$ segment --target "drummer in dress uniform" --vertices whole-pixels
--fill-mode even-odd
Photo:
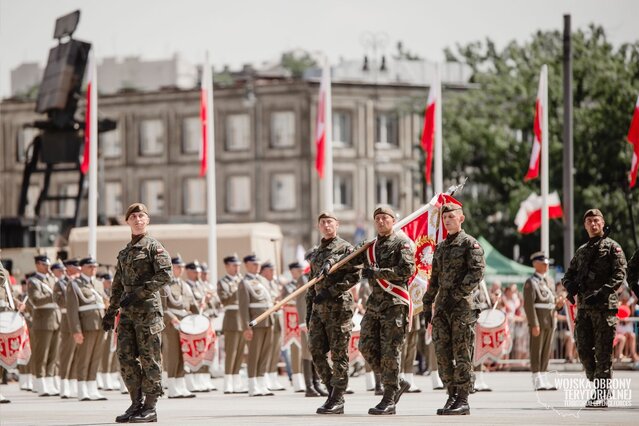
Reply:
[[[195,306],[194,313],[203,314],[207,303],[207,291],[201,279],[201,264],[196,260],[185,265],[187,278],[186,282],[191,290],[194,300]],[[199,370],[190,372],[185,375],[185,380],[187,385],[187,389],[191,392],[210,392],[214,387],[211,382],[208,366],[202,366]]]
[[[533,390],[558,390],[547,379],[547,368],[553,341],[553,335],[556,325],[556,300],[554,288],[554,283],[551,278],[547,276],[549,261],[544,252],[540,251],[532,254],[530,258],[535,271],[531,277],[524,284],[524,308],[528,322],[530,337],[530,357],[531,371],[533,375]],[[559,301],[562,307],[563,302]]]
[[[77,366],[78,388],[78,397],[80,401],[101,400],[107,400],[100,392],[97,387],[96,377],[101,358],[102,352],[105,348],[105,333],[102,328],[102,322],[105,312],[104,296],[96,288],[95,283],[98,264],[94,258],[88,257],[80,260],[81,274],[68,285],[66,291],[67,311],[68,321],[74,340],[77,345],[76,355],[78,360]]]
[[[37,272],[28,280],[27,284],[29,301],[33,304],[34,311],[30,339],[32,346],[32,354],[36,379],[34,389],[40,396],[54,396],[59,394],[55,387],[54,379],[57,362],[61,316],[60,310],[54,299],[53,287],[55,283],[49,270],[51,262],[46,255],[39,255],[34,258]]]
[[[23,312],[26,305],[18,300],[18,292],[11,286],[9,273],[0,262],[0,312]],[[0,392],[0,403],[10,403],[11,401],[4,397]],[[3,376],[3,367],[0,366],[0,376]]]
[[[66,299],[66,290],[69,283],[69,279],[66,274],[66,268],[63,262],[57,261],[51,265],[51,271],[55,278],[54,291],[54,299],[60,309],[61,314],[60,335],[60,339],[58,355],[60,381],[61,379],[60,393],[61,399],[66,399],[70,397],[71,393],[70,382],[71,368],[75,347],[75,343],[72,336],[67,318]]]
[[[197,310],[190,287],[181,278],[185,263],[179,255],[171,259],[173,270],[173,276],[170,284],[163,287],[161,292],[165,326],[162,339],[164,368],[168,375],[168,398],[187,398],[196,397],[186,388],[183,353],[181,349],[179,329],[181,320],[186,316]]]
[[[255,255],[251,254],[243,258],[246,270],[246,274],[238,287],[238,293],[239,309],[244,337],[248,342],[248,362],[249,396],[257,396],[274,395],[266,387],[265,378],[271,350],[273,321],[273,314],[251,328],[249,322],[263,313],[272,306],[272,301],[266,280],[258,274],[261,264]]]
[[[242,324],[239,312],[238,297],[238,291],[239,285],[243,278],[240,272],[240,267],[241,263],[237,255],[233,254],[224,258],[223,260],[226,273],[217,283],[217,293],[224,308],[224,317],[222,325],[222,332],[224,336],[225,361],[224,370],[224,394],[241,393],[247,393],[248,391],[243,383],[240,375],[240,371],[246,343],[242,334]]]
[[[265,377],[267,388],[272,391],[282,391],[286,389],[278,382],[278,364],[281,356],[282,346],[282,323],[283,319],[282,310],[273,313],[274,322],[272,335],[271,352],[267,366],[267,370]],[[278,279],[275,275],[274,265],[268,260],[262,264],[260,271],[260,275],[266,280],[271,298],[273,303],[277,303],[281,298],[282,290]]]

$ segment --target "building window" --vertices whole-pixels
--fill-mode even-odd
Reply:
[[[339,147],[340,146],[345,147],[352,146],[352,116],[350,112],[346,111],[334,111],[332,115],[332,137],[334,145]]]
[[[376,143],[381,147],[394,146],[398,146],[398,118],[396,113],[390,112],[378,112],[376,118]]]
[[[59,200],[58,205],[59,213],[60,217],[64,217],[69,218],[74,217],[75,211],[75,204],[76,204],[74,199],[62,199],[64,200]],[[59,187],[59,196],[69,196],[76,197],[78,189],[78,183],[62,183]]]
[[[394,208],[399,208],[399,177],[396,175],[390,175],[378,174],[376,181],[376,203],[389,205]]]
[[[291,111],[281,111],[271,113],[271,129],[270,146],[273,148],[288,148],[293,147],[295,143],[294,139],[295,135],[295,114]]]
[[[185,117],[182,122],[182,131],[181,152],[184,154],[199,154],[202,141],[202,125],[199,117]]]
[[[230,114],[226,116],[226,127],[225,150],[230,151],[245,151],[249,149],[250,145],[250,118],[248,114]]]
[[[271,211],[286,211],[295,210],[296,204],[295,175],[292,173],[277,173],[272,175],[271,182],[270,199]]]
[[[160,179],[148,179],[142,181],[141,190],[141,196],[142,202],[147,206],[150,215],[162,215],[164,212],[165,201],[164,196],[164,180]]]
[[[106,217],[114,217],[122,215],[124,213],[122,201],[122,186],[121,182],[105,182],[104,206]]]
[[[102,154],[105,159],[114,158],[119,158],[122,154],[122,147],[120,139],[120,129],[116,128],[114,130],[102,133],[99,136]]]
[[[206,213],[206,191],[205,180],[202,178],[186,178],[184,183],[183,200],[183,210],[186,215],[202,215]]]
[[[159,156],[163,154],[164,150],[164,126],[162,120],[158,119],[148,119],[146,120],[142,120],[140,124],[140,155],[147,156]]]
[[[251,180],[249,176],[231,176],[227,178],[226,193],[226,211],[230,213],[248,213],[251,208]]]
[[[27,147],[31,144],[34,139],[39,133],[39,129],[30,127],[26,127],[24,128],[20,128],[17,135],[16,146],[16,162],[24,162],[26,157],[26,153]]]
[[[334,206],[335,210],[348,210],[353,208],[353,175],[345,173],[335,173],[334,178]]]

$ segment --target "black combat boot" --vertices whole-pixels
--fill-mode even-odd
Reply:
[[[591,398],[587,401],[585,407],[588,408],[608,408],[608,401],[609,391],[605,385],[601,386],[598,381],[596,388],[593,393]]]
[[[312,370],[312,361],[308,360],[303,360],[303,372],[305,384],[306,389],[305,394],[306,397],[319,397],[320,393],[315,390],[313,386],[313,380],[312,382],[313,377]]]
[[[373,415],[392,415],[396,414],[395,399],[395,391],[391,389],[386,388],[384,391],[384,395],[380,403],[374,407],[369,409],[368,414]]]
[[[319,377],[311,361],[312,371],[312,382],[314,390],[322,396],[328,397],[330,393],[326,391],[322,386],[320,382]]]
[[[142,423],[157,422],[156,404],[158,397],[157,395],[146,395],[143,407],[142,408],[137,415],[131,417],[129,420],[130,423]]]
[[[143,406],[143,399],[141,387],[132,391],[130,395],[132,403],[130,407],[121,415],[117,416],[115,420],[118,423],[128,423],[131,417],[137,415]]]
[[[459,390],[457,397],[454,402],[452,406],[447,410],[443,410],[442,415],[470,415],[470,408],[468,402],[468,398],[469,394],[468,390]]]
[[[394,402],[396,405],[399,401],[403,393],[407,391],[410,387],[411,386],[409,382],[404,379],[400,379],[398,391],[395,394]]]
[[[322,406],[317,409],[316,414],[344,414],[344,391],[332,387],[332,391],[328,399]]]
[[[437,415],[443,415],[444,410],[449,410],[452,406],[457,396],[457,391],[455,387],[453,386],[448,386],[448,398],[443,408],[437,409]]]
[[[375,373],[375,395],[380,396],[384,395],[384,389],[383,385],[381,381],[381,374],[379,374]]]

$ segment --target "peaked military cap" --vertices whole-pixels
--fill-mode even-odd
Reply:
[[[223,261],[226,264],[237,264],[237,265],[241,264],[241,263],[238,256],[235,253],[231,255],[224,258]]]
[[[289,269],[302,268],[304,267],[299,263],[301,262],[296,261],[291,263],[288,266]]]
[[[109,273],[105,273],[104,275],[103,273],[102,279],[105,281],[112,281],[113,279],[112,275]]]
[[[273,269],[274,267],[274,266],[271,261],[267,260],[266,261],[262,263],[261,268],[264,269],[269,269],[267,268]]]
[[[64,263],[65,266],[79,267],[79,259],[77,258],[73,258],[71,259],[67,259]]]
[[[259,261],[256,255],[255,254],[251,254],[244,257],[243,260],[244,263],[252,262],[259,263]]]
[[[531,262],[540,261],[544,262],[545,263],[549,263],[549,259],[548,258],[543,251],[538,251],[534,253],[530,256],[530,258]]]
[[[63,262],[58,260],[59,261],[57,261],[51,265],[50,269],[53,270],[61,270],[65,269],[64,263]]]
[[[91,265],[97,265],[97,260],[92,257],[88,257],[81,259],[79,263],[80,266]]]
[[[179,254],[177,256],[172,258],[170,262],[174,265],[184,266],[185,264],[185,263]]]
[[[191,270],[201,271],[201,267],[200,263],[196,260],[195,261],[187,263],[185,267],[186,269]]]
[[[34,261],[36,262],[40,262],[44,263],[51,264],[51,262],[47,255],[38,255],[34,257]]]
[[[208,271],[208,267],[207,263],[204,263],[204,262],[200,264],[201,270],[203,272],[207,273]]]

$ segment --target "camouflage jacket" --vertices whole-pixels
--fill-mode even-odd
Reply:
[[[608,237],[595,243],[586,243],[577,249],[563,278],[564,288],[578,288],[578,309],[616,310],[618,301],[616,291],[622,284],[626,275],[626,260],[623,251],[617,242]],[[585,298],[594,292],[605,287],[609,295],[608,300],[596,306],[590,306],[585,303]]]
[[[392,306],[404,304],[399,299],[386,291],[377,283],[376,279],[383,279],[393,284],[407,289],[409,280],[415,272],[414,247],[409,239],[394,232],[388,236],[378,236],[375,245],[375,253],[376,265],[370,265],[366,250],[354,258],[351,264],[379,268],[375,277],[368,280],[371,291],[366,302],[366,311],[381,312]]]
[[[346,265],[341,268],[310,288],[306,295],[307,312],[312,312],[314,297],[323,289],[327,289],[333,297],[333,301],[327,301],[322,305],[338,305],[346,309],[352,309],[353,301],[352,295],[348,290],[359,282],[359,271]],[[348,242],[337,236],[328,240],[322,239],[320,245],[313,248],[308,256],[310,267],[309,279],[313,279],[317,277],[321,271],[322,266],[328,261],[333,265],[337,263],[341,258],[346,256],[353,252],[353,246]]]
[[[631,258],[628,262],[627,275],[627,281],[628,285],[632,290],[635,294],[635,296],[639,298],[639,248]]]
[[[444,310],[455,309],[468,310],[476,308],[473,298],[473,294],[478,287],[483,277],[485,267],[484,252],[478,242],[462,230],[455,234],[449,234],[447,238],[438,244],[433,255],[432,271],[427,291],[423,298],[423,304],[428,305],[436,302],[437,307]]]
[[[158,241],[146,234],[142,236],[135,236],[118,255],[118,260],[112,284],[112,291],[108,313],[113,315],[120,307],[120,302],[125,293],[136,292],[142,301],[121,309],[122,313],[134,315],[156,312],[162,317],[162,305],[159,290],[166,285],[170,285],[172,277],[172,268],[170,255]]]

